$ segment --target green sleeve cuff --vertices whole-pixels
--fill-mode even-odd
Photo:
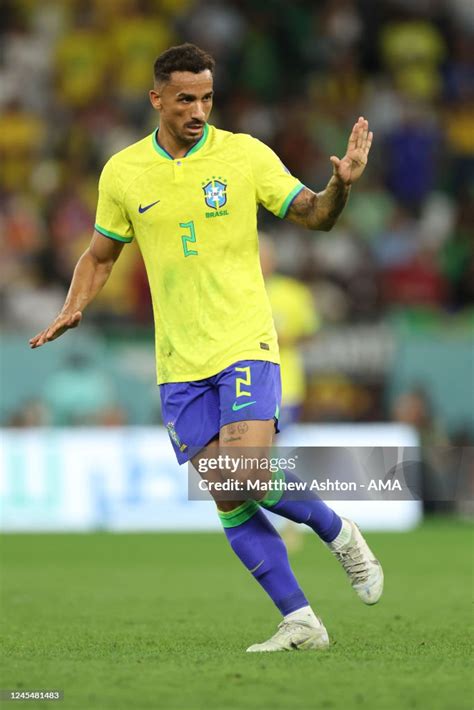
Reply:
[[[125,237],[118,234],[114,232],[107,230],[103,228],[97,224],[95,224],[95,230],[104,236],[122,242],[126,243],[130,243],[133,239],[133,237]]]
[[[282,205],[278,214],[278,217],[282,219],[286,217],[288,211],[293,201],[299,193],[303,190],[305,186],[300,182],[289,194],[286,198]]]

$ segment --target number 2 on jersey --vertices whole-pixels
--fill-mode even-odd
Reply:
[[[188,243],[196,244],[196,236],[193,221],[178,224],[183,229],[189,230],[189,235],[185,234],[181,235],[182,244],[185,258],[186,257],[194,255],[198,255],[198,251],[189,248]]]

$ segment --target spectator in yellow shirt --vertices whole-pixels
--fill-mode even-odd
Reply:
[[[261,264],[279,343],[280,351],[282,390],[282,408],[280,414],[280,429],[299,421],[306,392],[306,381],[302,357],[298,347],[302,341],[312,336],[320,326],[320,320],[315,308],[312,293],[304,284],[293,278],[275,272],[276,266],[276,259],[274,246],[270,237],[260,231],[259,236]]]

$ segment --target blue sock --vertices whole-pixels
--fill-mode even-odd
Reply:
[[[281,538],[264,513],[254,501],[247,501],[237,508],[229,512],[219,511],[219,516],[223,525],[226,536],[233,550],[242,562],[271,598],[283,616],[308,605],[307,599],[299,586],[290,566],[286,548]]]
[[[259,504],[272,512],[298,523],[305,523],[314,530],[323,541],[332,542],[342,529],[342,519],[314,493],[308,491],[306,500],[291,500],[291,492],[284,491],[270,491]],[[291,472],[281,470],[273,475],[273,480],[282,479],[288,482],[301,482],[299,478]]]

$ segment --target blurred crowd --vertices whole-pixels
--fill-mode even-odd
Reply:
[[[152,131],[158,121],[148,102],[154,58],[170,45],[190,40],[212,53],[217,61],[215,107],[210,121],[223,129],[252,133],[274,149],[291,172],[314,190],[322,189],[331,175],[330,155],[344,153],[350,128],[359,115],[366,116],[375,135],[367,173],[354,190],[344,214],[332,232],[314,235],[262,212],[259,224],[276,244],[276,269],[303,282],[313,298],[318,326],[386,322],[395,313],[415,311],[428,317],[472,322],[474,315],[474,72],[474,3],[463,0],[151,0],[4,0],[0,33],[0,228],[3,244],[0,272],[0,324],[8,329],[37,331],[60,310],[75,262],[90,240],[94,222],[98,175],[108,156]],[[146,276],[135,244],[125,247],[107,287],[88,312],[88,321],[103,326],[150,326],[152,319]],[[360,419],[369,420],[400,416],[380,409],[383,399],[340,377],[333,381],[317,382],[306,418]],[[325,417],[325,395],[339,410]],[[109,423],[110,406],[104,385],[104,418]],[[111,422],[126,421],[126,414],[114,414]]]
[[[327,0],[322,2],[273,0],[78,0],[13,0],[4,2],[0,78],[0,224],[4,242],[0,282],[3,323],[30,327],[40,309],[44,321],[59,308],[76,259],[89,241],[94,218],[98,174],[109,155],[151,131],[157,122],[147,100],[154,57],[173,43],[192,41],[212,52],[217,61],[216,94],[213,122],[228,130],[250,132],[272,146],[291,171],[313,189],[322,189],[330,175],[329,155],[343,155],[350,126],[360,113],[368,117],[375,136],[368,173],[356,188],[345,213],[334,231],[315,239],[291,225],[261,215],[264,228],[278,235],[280,265],[286,272],[303,279],[313,288],[324,322],[349,322],[379,319],[392,308],[410,306],[454,312],[474,305],[474,259],[472,235],[474,168],[473,4],[464,0]],[[151,318],[146,281],[137,249],[128,246],[111,284],[95,306],[96,318],[147,323]]]

